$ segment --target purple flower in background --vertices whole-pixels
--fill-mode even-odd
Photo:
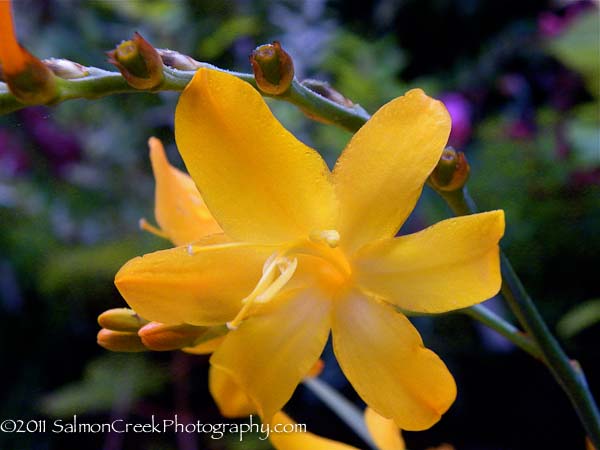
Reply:
[[[19,112],[20,116],[29,134],[37,145],[41,153],[51,162],[55,169],[60,172],[68,165],[79,160],[81,155],[81,147],[75,136],[63,130],[55,123],[50,118],[45,108],[41,107],[27,108]]]
[[[4,176],[11,177],[24,174],[30,168],[30,163],[28,155],[18,143],[12,134],[5,130],[0,130],[0,176]]]
[[[584,12],[595,7],[594,2],[590,0],[582,0],[578,1],[575,1],[565,6],[565,8],[560,12],[554,12],[548,11],[541,13],[538,19],[538,29],[541,36],[548,37],[553,37],[557,36],[577,17],[583,12]]]
[[[455,92],[441,94],[440,99],[445,105],[452,119],[452,127],[448,144],[453,147],[460,148],[464,146],[470,139],[472,132],[472,124],[471,120],[472,114],[472,107],[466,97],[459,93]]]

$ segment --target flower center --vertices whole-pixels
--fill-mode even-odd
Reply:
[[[339,233],[335,230],[320,230],[311,232],[308,239],[301,240],[271,255],[264,263],[261,277],[252,292],[242,300],[242,308],[233,320],[226,324],[231,331],[237,329],[242,321],[247,317],[252,305],[266,303],[273,299],[288,283],[292,278],[298,266],[298,258],[306,257],[307,264],[311,264],[312,271],[318,278],[320,282],[324,282],[326,286],[339,286],[349,279],[351,274],[351,268],[343,252],[337,246],[340,239]]]

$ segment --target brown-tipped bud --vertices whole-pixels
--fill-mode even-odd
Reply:
[[[291,86],[294,76],[294,67],[292,59],[288,53],[284,51],[279,42],[275,41],[271,44],[268,44],[257,47],[251,54],[250,60],[258,88],[265,93],[272,95],[279,95],[287,91]]]
[[[97,336],[97,343],[102,347],[108,350],[118,352],[139,352],[146,351],[147,349],[142,342],[139,336],[134,332],[128,332],[116,331],[105,329],[101,329]]]
[[[27,62],[23,69],[19,72],[12,73],[7,70],[3,70],[3,77],[13,95],[21,102],[27,104],[43,104],[51,102],[57,95],[57,88],[54,75],[50,69],[41,61],[23,49],[27,56]]]
[[[107,53],[109,57],[108,61],[117,67],[130,86],[139,89],[151,89],[157,87],[163,80],[163,63],[161,58],[156,49],[149,43],[136,31],[132,40],[124,41],[113,50]]]
[[[148,321],[139,316],[136,312],[128,308],[114,308],[106,311],[99,315],[98,320],[99,325],[104,328],[115,331],[130,332],[136,333],[140,328],[148,323]]]
[[[82,78],[88,76],[89,72],[86,67],[82,65],[72,61],[65,59],[48,58],[42,61],[55,75],[61,78],[66,79],[73,79]]]
[[[202,336],[207,331],[207,327],[201,327],[184,324],[176,325],[169,325],[156,322],[150,322],[138,331],[138,335],[145,346],[149,349],[157,351],[165,351],[181,349],[181,348],[193,346],[198,338]]]
[[[170,67],[180,70],[192,71],[202,67],[202,63],[198,61],[187,55],[172,50],[166,49],[156,49],[162,60],[163,64]]]
[[[304,86],[322,96],[332,101],[345,107],[351,108],[355,106],[355,105],[352,101],[345,97],[331,86],[328,82],[312,79],[305,79],[300,83]]]
[[[463,188],[469,176],[470,167],[464,153],[456,150],[451,147],[447,147],[442,153],[440,160],[430,176],[429,181],[436,190],[448,192],[455,191]]]

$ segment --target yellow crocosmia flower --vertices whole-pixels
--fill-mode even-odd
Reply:
[[[322,437],[306,431],[285,431],[295,429],[289,425],[297,425],[291,418],[281,411],[275,414],[271,426],[271,431],[269,435],[269,439],[273,445],[278,450],[358,450],[357,448],[343,443]],[[277,430],[283,430],[278,433]]]
[[[379,449],[384,450],[405,450],[405,443],[402,437],[400,430],[393,420],[383,417],[370,408],[366,408],[364,414],[364,420],[370,435]]]
[[[248,84],[228,74],[201,68],[181,95],[175,118],[176,140],[186,166],[209,209],[231,242],[209,245],[185,246],[153,253],[130,261],[116,274],[117,287],[131,307],[148,320],[208,326],[227,323],[231,330],[211,356],[211,365],[230,375],[255,405],[264,422],[269,422],[289,399],[300,381],[319,358],[331,330],[334,350],[343,371],[365,403],[406,431],[430,428],[452,404],[456,395],[455,381],[440,358],[425,347],[416,329],[399,310],[419,312],[443,312],[470,306],[496,295],[501,284],[498,243],[505,229],[502,210],[450,219],[409,236],[394,237],[415,205],[425,181],[438,162],[450,131],[450,118],[444,105],[416,89],[384,105],[353,137],[331,173],[319,154],[295,138],[276,120],[260,95]]]
[[[237,383],[235,378],[231,377],[229,373],[215,366],[211,366],[209,370],[209,389],[222,416],[229,418],[243,418],[255,413],[257,409],[251,398],[243,391]]]
[[[356,447],[321,437],[309,432],[302,432],[294,429],[288,425],[295,425],[295,422],[283,412],[278,412],[274,416],[269,437],[272,443],[277,450],[303,450],[307,449],[340,450],[356,450]],[[405,450],[406,448],[400,430],[395,424],[393,420],[384,418],[368,407],[364,414],[364,419],[368,430],[377,448],[381,450]],[[275,432],[275,430],[284,430],[281,432]],[[284,431],[289,429],[294,431]]]
[[[149,144],[151,161],[156,183],[155,198],[155,218],[161,230],[156,230],[144,221],[141,222],[143,228],[167,238],[177,245],[181,245],[194,242],[204,237],[222,232],[222,230],[206,206],[193,181],[190,177],[171,165],[167,159],[162,143],[157,138],[149,138]]]

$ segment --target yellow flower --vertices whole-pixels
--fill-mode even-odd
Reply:
[[[155,216],[160,229],[154,228],[143,219],[139,222],[143,228],[153,233],[168,239],[176,245],[181,245],[196,241],[211,235],[222,234],[222,230],[207,208],[192,179],[186,174],[170,165],[161,142],[155,138],[150,138],[148,142],[150,149],[150,158],[156,183],[155,196]]]
[[[392,419],[403,430],[422,430],[434,424],[456,399],[456,383],[439,357],[424,347],[417,330],[398,309],[423,313],[438,313],[471,306],[496,294],[500,286],[498,242],[505,228],[502,210],[446,220],[415,234],[394,237],[418,199],[425,181],[439,159],[450,132],[450,118],[444,106],[415,89],[383,106],[354,136],[331,172],[317,152],[297,140],[275,119],[260,95],[248,84],[225,73],[200,68],[180,98],[175,119],[176,141],[187,167],[208,207],[228,238],[217,244],[191,244],[150,254],[130,260],[117,274],[115,284],[131,307],[147,320],[176,324],[185,323],[202,326],[229,324],[231,329],[210,359],[212,365],[232,377],[252,400],[265,423],[290,399],[294,389],[319,357],[332,330],[334,350],[343,372],[366,403],[381,415]]]
[[[309,432],[294,431],[292,432],[272,432],[269,437],[271,442],[277,450],[357,450],[357,448],[346,444],[319,436]],[[392,420],[384,418],[368,407],[364,414],[364,419],[370,434],[378,449],[385,450],[406,450],[405,444],[399,429]],[[274,417],[272,429],[276,430],[279,429],[284,430],[292,428],[283,426],[296,423],[284,413],[279,411]]]

